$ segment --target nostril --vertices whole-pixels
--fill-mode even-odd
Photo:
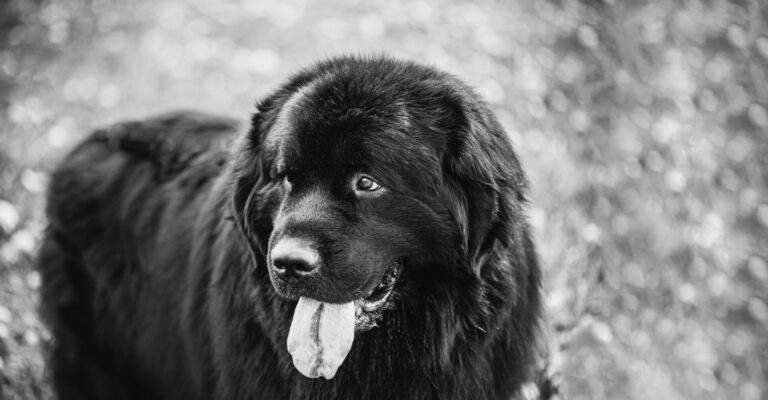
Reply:
[[[275,270],[279,273],[285,273],[287,269],[286,261],[278,259],[277,260],[273,260],[273,266]]]
[[[311,273],[316,267],[302,259],[290,258],[279,258],[273,260],[273,265],[277,273],[281,275],[297,277]]]
[[[292,265],[295,271],[300,274],[312,272],[315,268],[316,267],[306,262],[299,260],[297,261],[292,263]]]

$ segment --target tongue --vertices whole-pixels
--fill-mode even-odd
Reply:
[[[339,304],[326,303],[306,297],[301,297],[296,307],[287,340],[287,348],[293,359],[294,367],[305,376],[311,378],[323,377],[327,379],[333,378],[351,348],[354,339],[355,309],[354,302]]]

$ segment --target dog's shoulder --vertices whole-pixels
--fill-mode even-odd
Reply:
[[[96,130],[86,142],[103,144],[111,151],[116,151],[132,157],[151,162],[156,168],[160,179],[170,178],[184,170],[192,160],[206,153],[224,150],[233,138],[238,129],[238,122],[232,119],[198,112],[182,111],[162,115],[145,120],[120,123],[104,129]]]
[[[87,225],[92,228],[94,218],[102,209],[109,208],[114,211],[124,204],[126,209],[141,208],[138,202],[144,202],[150,198],[149,193],[177,178],[179,182],[193,182],[204,181],[221,171],[220,162],[225,160],[228,146],[237,135],[238,123],[234,120],[208,114],[186,111],[166,114],[144,120],[119,123],[93,132],[67,155],[52,175],[48,195],[48,215],[53,223],[71,226],[86,217]]]

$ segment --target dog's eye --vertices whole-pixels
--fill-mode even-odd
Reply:
[[[298,173],[299,172],[293,169],[287,169],[281,173],[283,180],[287,183],[292,183],[296,180]]]
[[[359,191],[372,192],[381,189],[381,185],[375,181],[371,177],[365,176],[361,176],[357,181],[355,187],[356,190]]]

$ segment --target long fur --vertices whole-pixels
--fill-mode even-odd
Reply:
[[[456,78],[427,67],[384,58],[342,57],[319,63],[297,74],[260,104],[244,134],[233,121],[197,113],[176,113],[96,131],[64,160],[52,177],[47,212],[50,223],[41,252],[39,267],[43,277],[42,308],[55,339],[51,362],[55,386],[61,399],[172,399],[507,399],[516,396],[522,384],[530,379],[539,338],[540,295],[538,262],[525,217],[526,179],[505,133],[481,99]],[[377,328],[358,333],[351,351],[334,380],[304,378],[294,368],[284,346],[295,302],[278,296],[268,277],[267,246],[277,205],[273,158],[264,139],[275,128],[281,109],[294,93],[314,84],[317,109],[303,109],[320,128],[326,119],[358,121],[361,114],[371,126],[391,126],[415,133],[406,139],[413,149],[435,155],[429,159],[411,157],[399,139],[381,143],[414,174],[407,181],[419,202],[444,211],[412,222],[414,235],[441,231],[428,252],[415,250],[413,264],[396,290],[395,309],[386,311]],[[408,219],[410,211],[394,209],[394,218]]]

